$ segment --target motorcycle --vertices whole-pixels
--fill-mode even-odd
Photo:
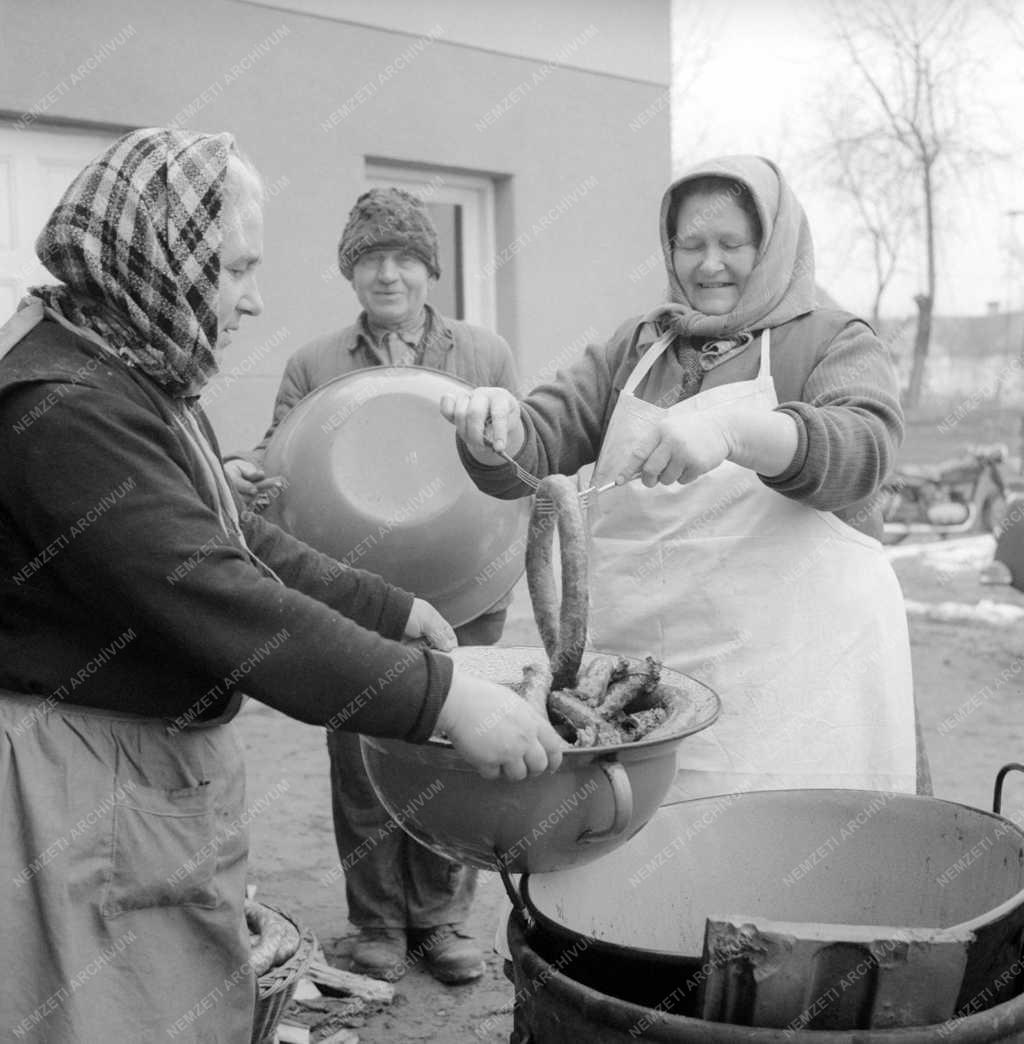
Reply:
[[[944,538],[950,535],[987,531],[997,534],[1007,514],[1007,489],[1002,467],[1009,450],[1004,444],[970,447],[960,456],[933,466],[904,465],[896,469],[881,489],[881,503],[886,543],[896,543],[911,535],[937,535]]]

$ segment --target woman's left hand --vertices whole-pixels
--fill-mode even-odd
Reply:
[[[445,652],[454,649],[458,644],[454,630],[434,607],[422,599],[415,598],[404,631],[404,638],[408,640],[422,639],[429,647]]]
[[[644,434],[632,450],[625,466],[617,477],[620,484],[639,475],[646,487],[690,482],[728,459],[731,448],[730,441],[720,420],[701,414],[670,414],[663,417]]]

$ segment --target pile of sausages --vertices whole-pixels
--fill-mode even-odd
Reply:
[[[585,524],[574,480],[553,474],[539,483],[531,516],[526,554],[527,581],[535,619],[549,661],[525,666],[519,692],[539,713],[544,714],[572,745],[582,747],[632,742],[645,737],[665,721],[669,711],[658,698],[661,664],[648,656],[641,667],[624,658],[597,656],[580,670],[586,638],[588,610],[588,562]],[[553,569],[553,546],[556,527],[559,537],[562,579],[560,600]]]

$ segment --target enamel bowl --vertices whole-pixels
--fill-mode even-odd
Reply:
[[[625,843],[648,822],[669,790],[675,777],[677,748],[689,736],[713,724],[721,707],[715,692],[690,677],[663,668],[662,684],[672,690],[670,718],[648,737],[637,742],[566,750],[559,771],[518,782],[484,779],[442,738],[420,745],[373,737],[361,737],[363,757],[373,787],[385,808],[409,834],[432,850],[466,865],[512,873],[551,871],[590,863]],[[460,647],[451,654],[460,668],[511,686],[521,679],[523,665],[546,659],[541,647]],[[584,654],[585,663],[595,654]]]
[[[479,492],[466,473],[456,451],[455,429],[439,414],[441,395],[468,391],[473,386],[451,375],[420,367],[372,368],[347,373],[312,392],[297,404],[272,435],[264,461],[267,475],[283,475],[287,484],[266,510],[267,517],[315,548],[355,568],[370,571],[432,603],[456,628],[480,615],[511,591],[523,572],[530,497],[505,502]]]

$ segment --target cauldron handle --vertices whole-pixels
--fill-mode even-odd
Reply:
[[[1015,770],[1024,772],[1024,764],[1016,763],[1010,763],[1005,765],[998,771],[995,782],[993,797],[993,812],[998,814],[1001,810],[1002,800],[1002,789],[1005,776],[1011,771]]]
[[[633,794],[628,774],[623,766],[615,757],[599,758],[596,763],[604,773],[611,787],[613,804],[613,820],[611,826],[605,830],[597,831],[585,830],[577,838],[577,843],[586,844],[605,841],[618,836],[626,830],[632,821],[634,812]]]
[[[533,917],[512,880],[508,868],[508,860],[499,848],[495,847],[494,852],[497,860],[498,872],[509,900],[514,910],[519,915],[528,932],[532,932],[536,925]]]

